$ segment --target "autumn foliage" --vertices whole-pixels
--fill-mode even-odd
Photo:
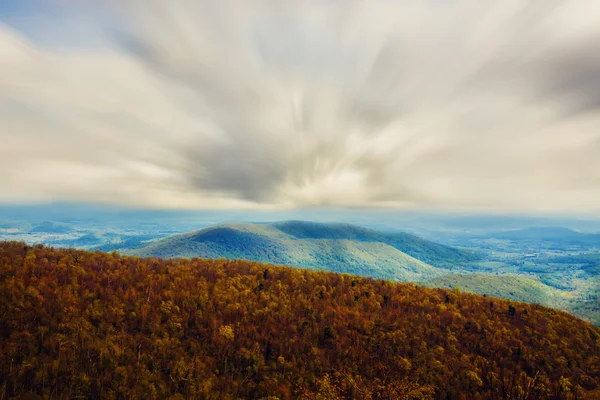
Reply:
[[[244,261],[147,259],[95,252],[56,249],[6,241],[0,244],[0,398],[105,399],[298,399],[600,399],[600,330],[570,314],[542,307],[445,290],[339,274],[309,271]]]

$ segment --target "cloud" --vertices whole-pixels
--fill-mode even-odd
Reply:
[[[600,60],[594,51],[600,39],[600,7],[585,0],[532,2],[508,1],[398,2],[318,1],[288,2],[253,0],[246,2],[127,0],[102,6],[88,1],[74,13],[57,4],[54,12],[71,22],[47,32],[45,42],[26,38],[27,29],[0,28],[0,132],[4,144],[0,149],[0,199],[57,199],[112,202],[143,206],[199,208],[296,207],[316,205],[469,209],[556,210],[598,210],[600,197],[600,78]],[[81,33],[80,19],[89,23],[90,42],[65,40],[73,26]],[[92,23],[91,13],[101,7],[103,17]]]

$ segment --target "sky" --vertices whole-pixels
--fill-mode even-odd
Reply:
[[[600,3],[588,0],[287,0],[169,0],[1,0],[0,11],[0,202],[15,203],[54,201],[95,202],[141,207],[184,209],[294,209],[310,207],[569,212],[600,212]]]

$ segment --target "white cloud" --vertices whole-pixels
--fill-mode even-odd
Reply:
[[[280,207],[319,205],[489,209],[599,210],[600,201],[600,58],[594,50],[600,42],[600,7],[588,1],[561,2],[483,1],[361,2],[321,1],[291,2],[261,1],[129,1],[112,4],[108,11],[115,19],[104,18],[92,32],[104,32],[103,42],[112,46],[42,46],[5,26],[0,31],[0,200],[45,198],[123,203],[144,206],[199,208]]]

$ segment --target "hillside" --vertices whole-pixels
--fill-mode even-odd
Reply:
[[[85,398],[172,399],[216,398],[341,399],[597,399],[600,395],[600,330],[568,314],[543,307],[452,291],[357,277],[239,261],[191,259],[157,260],[78,250],[62,250],[3,241],[0,252],[0,398],[57,399]]]
[[[455,288],[469,292],[496,297],[501,297],[509,300],[546,305],[547,306],[557,307],[563,303],[561,296],[561,291],[545,284],[535,279],[511,275],[462,274],[448,274],[428,281],[424,284],[429,287],[444,287],[452,289]]]
[[[327,224],[302,221],[289,221],[272,224],[276,228],[297,238],[314,239],[345,239],[366,242],[381,242],[422,261],[437,267],[452,269],[457,266],[477,260],[479,256],[475,253],[457,249],[420,238],[414,235],[402,232],[381,232],[348,224]]]
[[[477,259],[476,255],[432,242],[404,233],[384,233],[347,224],[327,224],[293,221],[280,223],[268,224],[236,224],[216,226],[191,233],[169,237],[158,241],[146,247],[132,252],[136,255],[168,258],[177,257],[192,257],[242,259],[301,267],[351,273],[374,277],[407,281],[416,281],[442,275],[444,272],[435,267],[456,267]]]
[[[515,301],[520,301],[538,304],[567,311],[579,317],[589,321],[596,326],[600,326],[600,305],[598,293],[600,293],[600,281],[597,275],[587,277],[578,280],[577,289],[571,290],[564,290],[548,285],[544,279],[508,274],[499,275],[481,274],[449,274],[419,282],[428,287],[458,289],[473,293],[497,297]],[[559,275],[556,279],[560,279]]]

